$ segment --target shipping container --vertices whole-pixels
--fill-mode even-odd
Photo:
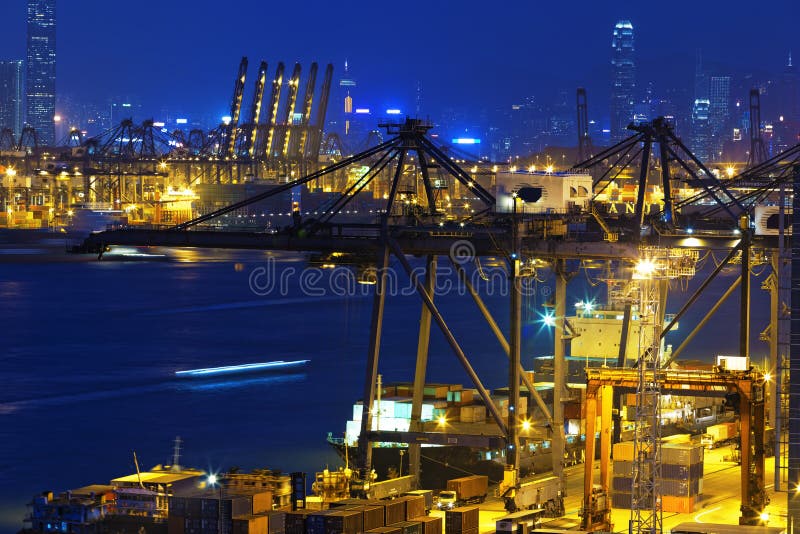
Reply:
[[[306,510],[297,510],[295,511],[287,511],[285,515],[285,534],[306,534],[306,520],[313,512]]]
[[[368,530],[385,526],[385,506],[380,506],[366,505],[361,508],[363,518],[362,521],[364,530]]]
[[[420,496],[423,498],[425,514],[426,514],[432,509],[433,505],[433,490],[414,490],[406,493],[406,495],[416,496]]]
[[[470,476],[448,480],[447,485],[447,490],[452,491],[456,491],[458,502],[483,502],[488,492],[488,477],[481,475]]]
[[[388,501],[385,502],[385,524],[388,526],[405,521],[406,519],[406,501],[399,499]]]
[[[367,531],[368,534],[403,534],[401,529],[393,526],[386,526],[384,527],[380,527]]]
[[[612,479],[612,490],[615,492],[631,492],[633,485],[633,479],[629,477],[624,477],[614,476]]]
[[[451,400],[448,398],[449,390],[447,385],[426,385],[424,388],[424,397]]]
[[[699,480],[679,480],[661,479],[661,491],[662,495],[676,496],[681,497],[696,496],[699,492]]]
[[[285,524],[286,512],[282,511],[271,511],[267,512],[268,522],[267,526],[269,534],[277,534],[285,532]]]
[[[662,464],[690,465],[702,462],[704,457],[704,450],[701,444],[673,444],[663,444],[661,448],[661,458]]]
[[[422,524],[418,521],[405,521],[392,526],[397,527],[404,534],[422,534]]]
[[[251,495],[252,503],[252,514],[258,514],[262,512],[272,511],[273,495],[271,491],[263,491],[261,492],[256,492]]]
[[[267,526],[268,522],[266,515],[252,515],[250,516],[241,516],[232,518],[232,534],[268,534]]]
[[[486,407],[483,405],[466,405],[460,407],[459,418],[461,422],[473,422],[478,423],[486,421]]]
[[[679,465],[668,463],[662,463],[662,479],[687,480],[690,478],[690,466],[684,465]]]
[[[425,496],[421,495],[407,495],[400,498],[406,501],[406,510],[405,519],[409,521],[414,518],[426,515],[426,507]]]
[[[679,513],[692,513],[695,511],[696,497],[692,496],[686,497],[680,497],[668,495],[662,495],[662,512]]]
[[[632,504],[631,505],[633,496],[630,492],[612,492],[611,498],[612,508],[623,509],[630,509]],[[641,505],[645,507],[650,507],[650,502],[645,502]]]
[[[421,523],[421,534],[443,534],[443,521],[441,517],[425,516],[414,518],[411,520],[416,521]]]
[[[306,517],[305,526],[305,534],[326,534],[326,519],[327,515],[337,512],[336,510],[325,510],[321,511],[315,511]]]
[[[325,518],[325,534],[358,534],[363,531],[363,514],[361,510],[351,510],[346,509],[331,511]]]
[[[633,461],[627,461],[621,460],[614,458],[612,470],[614,476],[621,476],[628,477],[632,476],[633,470]]]
[[[619,461],[634,462],[634,445],[632,441],[626,441],[614,444],[612,448],[612,457],[615,462]]]
[[[471,529],[475,529],[479,527],[479,508],[476,506],[468,506],[446,511],[445,518],[445,534],[460,534]]]
[[[370,501],[366,499],[352,498],[348,498],[337,501],[331,502],[328,507],[332,509],[334,508],[347,507],[358,506],[362,506],[366,505],[370,503]]]

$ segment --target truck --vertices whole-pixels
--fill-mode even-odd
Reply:
[[[425,500],[425,511],[426,515],[429,514],[433,506],[433,490],[411,490],[413,491],[408,491],[403,495],[416,496],[423,496]]]
[[[474,475],[448,480],[447,485],[447,489],[440,492],[437,503],[438,509],[451,509],[463,504],[472,503],[483,503],[488,493],[488,477],[483,475]]]
[[[416,484],[416,478],[413,476],[404,476],[377,482],[369,482],[353,481],[350,485],[350,492],[352,497],[372,499],[386,499],[398,497],[410,491]]]
[[[564,513],[564,502],[560,479],[555,476],[546,476],[521,481],[517,488],[507,488],[500,496],[504,498],[506,510],[511,513],[522,510],[542,509],[544,517],[561,517]]]
[[[736,423],[731,422],[713,425],[706,428],[706,433],[701,436],[701,444],[708,449],[714,448],[729,442],[735,441],[739,434]]]

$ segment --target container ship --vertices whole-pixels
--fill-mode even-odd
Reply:
[[[425,488],[445,488],[447,480],[471,474],[487,475],[492,482],[502,482],[505,462],[505,452],[500,430],[493,420],[478,392],[458,384],[425,384],[421,416],[423,431],[480,436],[497,436],[496,444],[482,447],[422,445],[420,481]],[[580,302],[577,315],[567,318],[578,335],[571,341],[572,356],[566,357],[568,395],[564,402],[565,452],[563,462],[567,466],[583,463],[586,437],[583,414],[587,368],[617,366],[623,311],[596,308]],[[701,434],[709,426],[734,420],[734,415],[723,399],[665,396],[662,400],[662,435]],[[520,436],[520,471],[522,476],[550,471],[552,467],[552,430],[545,424],[545,417],[523,385],[520,390],[519,417],[526,421]],[[379,383],[372,418],[372,431],[406,432],[410,429],[413,383],[397,383],[383,385]],[[393,478],[409,472],[407,443],[373,443],[372,467],[378,480]],[[362,423],[363,401],[353,404],[352,418],[347,421],[344,436],[328,433],[328,440],[345,462],[352,462],[359,456],[358,439]],[[553,355],[535,358],[528,376],[545,405],[553,406]],[[633,426],[632,418],[635,395],[622,395],[620,402],[620,439],[632,439]],[[508,387],[492,390],[491,398],[503,417],[508,417]],[[637,351],[640,342],[638,319],[634,313],[628,347],[629,357]],[[687,362],[688,368],[712,366],[701,362]],[[668,356],[672,349],[666,345],[662,353]]]

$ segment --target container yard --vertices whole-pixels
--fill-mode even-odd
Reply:
[[[311,165],[306,154],[319,140],[322,123],[283,124],[278,145],[269,126],[264,142],[280,149],[282,177],[245,191],[220,188],[224,172],[232,186],[246,167],[261,175],[266,161],[241,139],[236,125],[216,131],[215,152],[199,168],[219,175],[213,190],[228,196],[194,211],[185,205],[195,192],[178,193],[168,226],[132,208],[110,228],[90,234],[69,250],[102,258],[114,246],[259,250],[300,254],[308,264],[347,271],[354,287],[373,286],[363,390],[350,419],[328,437],[343,453],[344,467],[325,470],[312,479],[317,495],[309,496],[304,472],[279,477],[284,482],[256,488],[234,483],[235,475],[164,469],[113,481],[110,488],[35,497],[28,520],[33,530],[48,531],[58,522],[76,527],[136,514],[174,534],[283,531],[300,534],[352,534],[363,532],[474,534],[494,531],[498,516],[529,510],[584,532],[663,532],[671,522],[721,514],[745,527],[763,526],[791,512],[791,489],[800,483],[790,465],[797,459],[788,439],[795,421],[788,394],[800,378],[789,373],[790,333],[788,289],[800,276],[789,269],[793,241],[784,220],[777,235],[754,232],[754,207],[768,201],[787,209],[788,188],[800,185],[795,148],[723,180],[686,147],[667,118],[659,117],[630,126],[630,136],[561,172],[462,166],[430,133],[432,123],[410,118],[384,124],[387,140],[326,165]],[[415,369],[397,383],[383,384],[381,370],[393,367],[380,356],[386,308],[396,295],[389,289],[400,278],[418,299],[420,321],[403,333],[416,340]],[[501,388],[469,345],[462,342],[436,298],[437,281],[448,276],[460,284],[457,297],[482,321],[501,351]],[[685,348],[729,297],[735,294],[739,304],[731,329],[739,354],[719,355],[705,367],[682,360]],[[525,283],[547,292],[539,324],[552,332],[552,359],[543,377],[523,366],[525,311],[532,305]],[[134,168],[124,176],[108,175],[94,191],[111,199],[123,193],[158,204],[162,191],[145,191]],[[605,288],[605,301],[567,302],[568,287],[577,278]],[[292,203],[280,216],[289,218],[281,228],[230,222],[264,216],[274,203]],[[308,211],[299,205],[305,190],[336,181],[338,192]],[[455,362],[467,385],[429,382],[427,369]],[[759,276],[770,298],[769,316],[751,312],[751,293]],[[503,292],[491,295],[508,316],[494,317],[480,290],[483,282],[503,283]],[[751,333],[759,323],[770,354],[760,365],[752,355]],[[722,297],[693,324],[683,322],[713,291]],[[367,186],[379,208],[352,218]],[[238,116],[247,64],[241,63],[233,106]],[[434,326],[452,361],[429,349]],[[137,137],[128,121],[105,142]],[[296,102],[301,67],[297,64],[290,85],[290,109]],[[630,210],[618,212],[607,188],[633,203]],[[165,165],[179,167],[185,155],[171,154]],[[118,165],[118,153],[106,154],[104,164]],[[310,114],[314,90],[313,79],[306,90]],[[411,490],[432,490],[433,503]],[[153,205],[153,216],[167,217],[165,207]],[[676,333],[681,343],[674,347],[664,339]],[[289,496],[277,492],[288,479]],[[136,492],[144,505],[134,512]],[[489,277],[489,264],[500,268]]]

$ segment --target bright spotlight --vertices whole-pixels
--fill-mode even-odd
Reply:
[[[640,278],[648,278],[654,274],[656,270],[656,264],[650,259],[642,259],[637,262],[635,269],[635,275]]]
[[[554,327],[555,325],[555,318],[553,314],[549,312],[548,312],[543,315],[542,321],[544,325],[550,327]]]
[[[218,479],[216,474],[210,474],[207,479],[208,484],[213,486],[214,484],[215,486],[218,480]]]

